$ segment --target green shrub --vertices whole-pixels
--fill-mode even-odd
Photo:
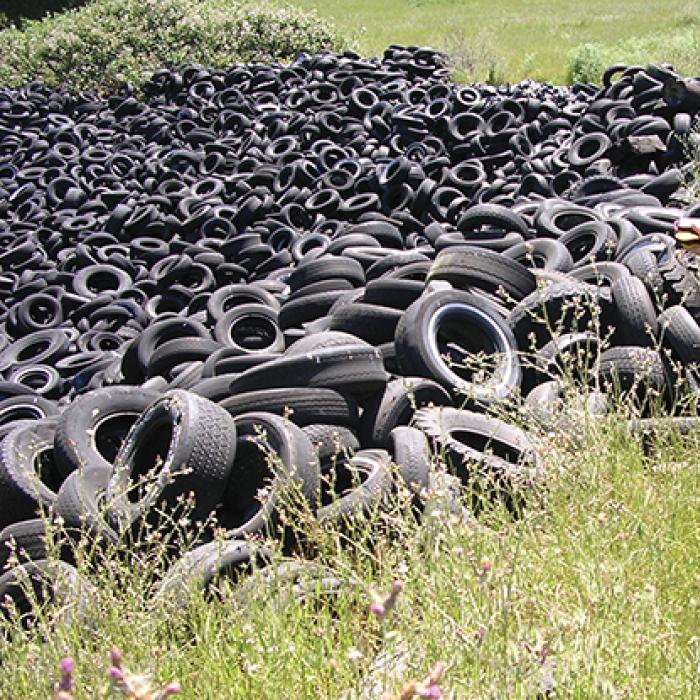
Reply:
[[[39,19],[44,17],[49,14],[58,13],[86,4],[87,0],[4,0],[5,7],[2,14],[6,17],[6,22],[17,24],[26,19]],[[0,16],[0,27],[4,26]]]
[[[671,64],[683,74],[700,74],[700,33],[694,26],[674,33],[632,38],[610,46],[590,43],[579,45],[570,52],[568,63],[568,78],[570,82],[587,82],[600,83],[603,71],[612,63],[640,64],[645,65],[651,62],[658,63],[664,62]]]
[[[0,33],[0,85],[17,86],[32,80],[40,80],[52,86],[64,85],[73,90],[95,89],[108,90],[126,82],[139,86],[157,67],[178,65],[186,62],[216,67],[252,60],[289,60],[302,51],[316,52],[325,49],[340,49],[344,42],[332,26],[315,15],[284,5],[236,0],[94,0],[87,6],[36,22],[31,22],[21,29],[6,29]]]
[[[604,47],[598,44],[588,43],[578,46],[569,53],[569,69],[568,78],[571,83],[577,82],[586,83],[599,83],[601,78],[602,73],[607,66],[606,57],[606,51]]]

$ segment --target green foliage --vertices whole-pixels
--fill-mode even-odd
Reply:
[[[178,65],[186,62],[216,67],[252,60],[289,60],[302,51],[312,52],[340,48],[344,42],[329,23],[318,19],[315,15],[284,5],[236,0],[95,0],[85,7],[36,22],[31,22],[21,29],[10,29],[0,32],[0,84],[17,86],[31,80],[41,80],[52,86],[65,85],[74,90],[95,88],[109,90],[127,81],[139,86],[156,68],[165,65]]]
[[[572,50],[569,56],[569,82],[592,83],[599,83],[603,72],[607,66],[605,58],[605,48],[599,44],[586,43],[579,46]]]
[[[700,34],[696,28],[692,27],[668,33],[630,38],[608,46],[597,43],[587,43],[579,45],[568,54],[568,79],[572,81],[600,83],[603,70],[613,63],[641,64],[665,62],[671,64],[678,70],[686,74],[700,74]]]
[[[67,10],[85,5],[88,0],[4,0],[5,8],[3,11],[7,22],[17,24],[24,20],[33,20],[42,18],[48,14],[59,13]],[[4,25],[0,21],[0,27]]]

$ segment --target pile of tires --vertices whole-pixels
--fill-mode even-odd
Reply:
[[[195,66],[154,74],[141,101],[131,94],[70,94],[33,83],[19,90],[0,90],[0,484],[0,556],[7,562],[11,540],[30,567],[45,567],[44,516],[57,515],[69,530],[104,543],[138,540],[143,529],[187,516],[194,524],[214,516],[229,536],[225,555],[213,542],[174,565],[200,571],[238,572],[252,563],[248,538],[273,533],[294,545],[279,506],[292,491],[318,520],[341,525],[350,515],[373,507],[398,488],[412,490],[418,514],[436,478],[436,454],[464,484],[485,483],[485,498],[505,498],[512,508],[541,471],[529,434],[502,418],[504,409],[523,400],[544,414],[558,401],[566,374],[597,389],[590,411],[600,412],[610,391],[627,396],[646,411],[654,398],[672,410],[695,390],[695,368],[700,360],[700,284],[672,237],[674,220],[697,213],[689,198],[685,153],[700,104],[697,87],[665,65],[611,67],[602,87],[581,84],[565,88],[531,82],[502,87],[453,85],[443,55],[432,50],[393,46],[380,59],[365,60],[354,54],[301,55],[290,66],[255,64],[215,71]],[[16,569],[0,577],[0,591],[15,590]]]

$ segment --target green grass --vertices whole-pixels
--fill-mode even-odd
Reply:
[[[3,671],[0,677],[0,698],[48,698],[59,659],[69,653],[77,659],[77,698],[107,698],[105,672],[112,644],[123,649],[127,667],[152,671],[159,681],[180,680],[183,698],[358,698],[364,689],[374,688],[366,697],[394,696],[409,681],[422,679],[439,660],[448,666],[441,684],[444,698],[534,698],[541,684],[555,682],[558,698],[698,698],[700,653],[697,623],[700,601],[700,499],[697,458],[700,436],[661,435],[646,453],[616,417],[597,425],[580,421],[572,432],[581,443],[543,434],[537,439],[546,469],[546,485],[518,522],[497,507],[481,515],[478,525],[444,514],[416,526],[397,504],[358,525],[361,543],[350,547],[332,530],[312,534],[319,560],[334,569],[345,584],[334,596],[290,604],[284,584],[258,585],[259,594],[242,603],[233,587],[224,587],[220,600],[208,601],[195,593],[184,610],[151,601],[145,580],[156,564],[138,557],[128,565],[112,558],[97,572],[91,624],[51,630],[43,625],[34,637],[0,643]],[[405,587],[383,627],[369,612],[372,590],[386,593],[397,578]],[[377,532],[371,547],[363,528],[369,525]]]
[[[305,9],[315,9],[323,17],[333,20],[341,31],[354,34],[361,53],[379,55],[391,43],[427,45],[470,57],[475,51],[484,64],[476,76],[484,80],[492,64],[509,82],[525,78],[544,79],[561,84],[568,78],[568,54],[581,44],[594,42],[611,48],[625,41],[655,43],[658,48],[655,56],[648,55],[646,60],[663,60],[665,43],[672,42],[675,35],[691,29],[697,30],[700,22],[700,2],[693,0],[618,2],[595,0],[584,3],[574,0],[385,0],[381,2],[374,0],[293,0],[294,4]],[[686,56],[697,69],[700,56]]]

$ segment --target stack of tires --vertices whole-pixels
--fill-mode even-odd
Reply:
[[[200,571],[241,572],[251,565],[250,538],[275,534],[290,548],[299,543],[279,514],[291,494],[318,520],[341,526],[351,514],[370,510],[395,490],[412,489],[418,514],[438,472],[436,454],[464,484],[484,484],[484,498],[504,498],[513,509],[541,471],[529,434],[502,417],[523,399],[547,416],[569,378],[597,389],[590,410],[601,411],[610,392],[633,399],[643,413],[660,401],[672,413],[694,391],[700,351],[700,284],[672,236],[675,219],[697,213],[689,197],[685,145],[694,139],[695,86],[664,65],[612,67],[601,90],[589,84],[562,88],[530,82],[502,88],[451,84],[441,53],[393,46],[379,59],[366,61],[354,54],[301,56],[289,66],[255,64],[216,70],[194,67],[154,74],[141,100],[130,94],[68,94],[33,82],[20,90],[0,90],[0,436],[0,558],[13,540],[26,567],[46,567],[45,518],[57,515],[74,538],[89,536],[97,543],[139,542],[144,528],[214,519],[228,532],[227,548],[207,542],[175,566]],[[0,577],[0,591],[16,590],[17,570]],[[60,551],[69,568],[72,547]]]

